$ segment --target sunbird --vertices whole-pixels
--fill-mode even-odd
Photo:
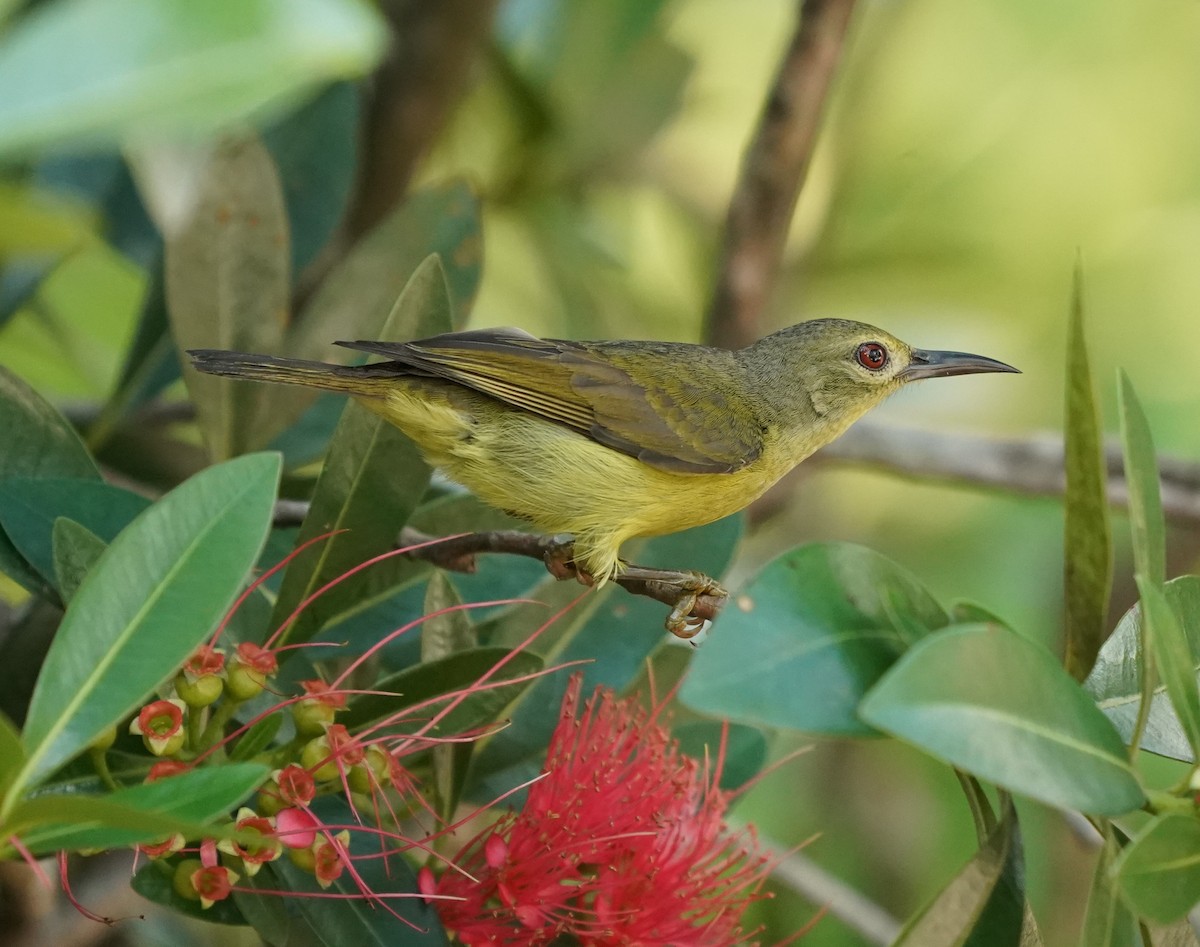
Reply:
[[[1003,362],[967,353],[916,349],[875,326],[841,319],[818,319],[794,324],[735,352],[696,344],[649,341],[574,341],[538,338],[516,328],[461,331],[409,342],[341,341],[335,344],[384,357],[385,361],[353,366],[218,350],[191,350],[194,368],[207,373],[345,392],[411,437],[428,461],[490,504],[553,534],[573,535],[573,564],[601,585],[627,568],[618,551],[628,538],[668,534],[708,523],[745,508],[800,462],[842,434],[854,421],[910,381],[963,374],[1019,371]]]

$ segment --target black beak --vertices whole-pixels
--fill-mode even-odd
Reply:
[[[1004,373],[1021,373],[1018,369],[996,360],[974,354],[946,351],[931,351],[912,349],[910,364],[898,374],[904,382],[928,378],[942,377],[966,374],[999,372]]]

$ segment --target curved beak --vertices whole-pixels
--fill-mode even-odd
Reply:
[[[899,377],[906,382],[920,379],[977,373],[1021,373],[1018,369],[999,361],[985,357],[968,353],[945,351],[932,351],[912,349],[910,364],[899,373]]]

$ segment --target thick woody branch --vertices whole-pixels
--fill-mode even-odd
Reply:
[[[755,132],[743,160],[739,180],[729,208],[714,295],[707,315],[706,338],[709,343],[728,348],[741,348],[758,338],[762,312],[776,279],[793,213],[813,155],[822,116],[854,6],[854,0],[803,0],[798,5],[798,23],[771,90]]]

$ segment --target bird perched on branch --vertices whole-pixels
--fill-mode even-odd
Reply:
[[[349,366],[215,350],[192,350],[193,364],[200,372],[346,392],[401,430],[417,444],[428,461],[492,505],[527,520],[546,531],[574,536],[571,560],[580,573],[601,583],[631,568],[618,557],[621,544],[632,537],[662,535],[701,525],[743,509],[795,466],[904,384],[922,379],[973,373],[1018,371],[1000,361],[965,353],[916,349],[876,327],[846,320],[821,319],[796,324],[735,352],[692,344],[645,341],[570,341],[538,338],[513,328],[458,332],[410,342],[337,342],[386,359],[372,364]],[[667,627],[682,634],[698,594],[724,593],[714,581],[695,573],[655,573],[679,577],[680,597]]]

